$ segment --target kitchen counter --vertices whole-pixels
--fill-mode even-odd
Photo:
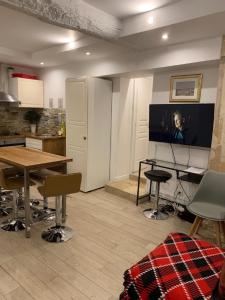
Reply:
[[[17,139],[15,138],[25,138],[25,135],[20,134],[18,135],[0,135],[0,140]]]
[[[30,138],[41,140],[57,139],[64,139],[67,137],[63,136],[59,136],[45,135],[36,135],[26,134],[25,137]]]
[[[51,153],[61,155],[65,155],[66,151],[66,138],[62,136],[58,136],[40,135],[36,135],[26,134],[26,145],[27,147],[32,148]]]

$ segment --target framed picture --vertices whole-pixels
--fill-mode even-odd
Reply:
[[[170,81],[170,102],[200,102],[202,83],[202,78],[203,78],[202,74],[192,74],[194,75],[189,75],[171,76]]]

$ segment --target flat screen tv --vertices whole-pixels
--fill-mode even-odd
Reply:
[[[214,118],[214,104],[158,104],[149,106],[149,140],[152,141],[188,145],[202,147],[211,147],[213,126]]]

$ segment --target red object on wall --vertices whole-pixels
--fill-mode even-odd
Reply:
[[[40,78],[36,75],[27,74],[21,73],[14,73],[13,72],[12,77],[17,77],[21,78],[30,79],[38,80]]]

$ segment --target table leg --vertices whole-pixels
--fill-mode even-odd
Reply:
[[[29,185],[30,187],[29,180],[29,170],[25,169],[24,170],[24,195],[25,213],[25,223],[26,227],[25,232],[25,237],[29,238],[30,236],[31,219],[30,202],[30,192]]]
[[[64,194],[62,197],[62,223],[65,223],[66,221],[66,197]]]
[[[140,182],[141,168],[141,162],[139,162],[139,169],[138,180],[137,195],[136,202],[136,206],[138,206],[139,198],[139,194]]]

